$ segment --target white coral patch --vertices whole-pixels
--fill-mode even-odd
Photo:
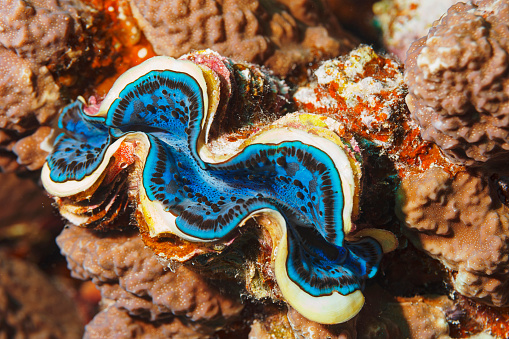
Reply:
[[[381,80],[370,77],[363,76],[367,63],[378,57],[370,46],[363,46],[353,51],[352,51],[346,60],[341,59],[337,59],[326,61],[319,67],[315,73],[318,85],[328,85],[331,83],[335,83],[339,95],[341,95],[349,108],[353,108],[361,101],[368,103],[371,108],[381,103],[382,92],[391,91],[395,90],[401,86],[403,79],[401,72],[396,72],[393,77]],[[312,96],[310,92],[312,88],[306,90],[302,89],[297,92],[296,99],[304,103],[316,101],[316,95]],[[320,104],[325,104],[325,98],[320,98]],[[335,102],[331,97],[330,101]]]

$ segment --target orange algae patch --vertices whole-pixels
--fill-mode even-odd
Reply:
[[[86,3],[102,13],[102,19],[94,30],[99,32],[100,40],[95,43],[94,48],[96,50],[95,57],[92,61],[92,69],[97,70],[97,75],[92,86],[94,93],[99,96],[105,96],[117,78],[130,68],[156,55],[151,45],[138,27],[136,21],[131,12],[128,1],[124,0],[85,0]],[[105,72],[100,72],[103,68]]]
[[[391,153],[393,154],[397,154],[399,162],[404,164],[405,168],[400,173],[401,178],[411,173],[424,171],[434,166],[439,166],[443,168],[452,175],[464,170],[464,167],[456,165],[448,161],[436,144],[431,143],[424,141],[420,138],[420,131],[418,128],[414,128],[407,133],[401,144],[396,146]]]
[[[467,298],[460,295],[458,295],[458,307],[461,311],[460,317],[454,325],[454,322],[450,334],[452,337],[463,338],[482,332],[487,332],[497,338],[509,339],[509,308],[497,308],[475,303]]]
[[[113,181],[120,172],[135,162],[136,158],[135,153],[135,149],[137,145],[137,141],[133,142],[123,142],[116,151],[113,155],[112,159],[113,159],[108,167],[108,171],[106,174],[104,181],[106,183]]]
[[[181,262],[185,262],[199,255],[208,254],[219,254],[239,235],[238,232],[231,232],[235,233],[227,238],[227,239],[215,242],[192,242],[184,240],[175,235],[169,234],[165,234],[164,236],[154,237],[150,237],[149,229],[142,213],[138,209],[135,213],[136,224],[139,229],[143,241],[154,253],[163,258],[171,260],[175,260]]]
[[[314,113],[324,114],[344,124],[347,130],[355,134],[378,143],[385,143],[390,142],[398,128],[398,117],[395,113],[404,105],[404,97],[405,93],[401,66],[392,60],[376,55],[371,48],[364,46],[352,52],[349,56],[325,62],[316,73],[317,83],[307,87],[314,92],[311,97],[304,95],[302,91],[296,95],[296,103],[302,108]]]
[[[422,171],[434,166],[441,166],[453,175],[464,168],[456,165],[447,160],[437,146],[421,139],[419,127],[411,121],[405,99],[407,89],[404,83],[402,66],[394,60],[377,54],[369,47],[361,46],[346,56],[324,62],[315,73],[317,81],[305,87],[301,87],[293,97],[299,108],[308,112],[324,115],[340,122],[339,133],[343,137],[358,136],[375,144],[393,159],[400,177],[404,177],[408,172]]]

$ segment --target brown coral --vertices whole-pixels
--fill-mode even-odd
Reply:
[[[52,201],[45,193],[42,188],[38,187],[32,180],[19,178],[13,173],[0,173],[0,216],[0,246],[3,250],[36,263],[47,261],[58,249],[54,243],[54,238],[58,233],[62,226],[61,218],[55,214],[52,208]]]
[[[57,1],[53,0],[32,0],[28,1],[18,0],[8,1],[2,8],[3,14],[0,18],[0,24],[2,28],[0,32],[0,42],[3,47],[16,52],[18,56],[39,65],[46,65],[61,62],[64,54],[83,53],[75,40],[82,34],[83,28],[80,16],[85,7],[78,1],[70,0]]]
[[[409,235],[415,244],[439,260],[448,268],[454,272],[452,278],[455,289],[462,294],[489,304],[499,306],[508,305],[509,301],[508,285],[509,267],[509,208],[501,202],[486,178],[467,172],[460,172],[453,176],[438,166],[420,174],[411,175],[403,179],[399,204],[401,217],[412,231]]]
[[[52,129],[48,126],[40,126],[33,134],[19,140],[14,144],[13,151],[18,157],[18,164],[26,166],[30,170],[36,170],[42,167],[48,154],[48,148],[44,149],[44,144],[47,138],[51,137]]]
[[[428,36],[413,43],[408,53],[405,78],[409,88],[407,102],[413,117],[422,128],[421,133],[424,139],[436,142],[450,159],[466,165],[486,166],[506,171],[509,158],[509,100],[507,94],[509,90],[508,65],[509,41],[508,35],[509,5],[506,1],[479,1],[475,3],[458,3],[450,8],[446,15],[431,28]]]
[[[262,339],[285,338],[289,338],[294,339],[295,337],[287,316],[287,310],[284,308],[278,308],[273,306],[269,306],[264,308],[263,312],[260,312],[261,316],[253,321],[251,325],[251,329],[249,333],[249,339]]]
[[[187,326],[178,318],[174,318],[164,322],[151,322],[145,319],[133,317],[126,311],[113,307],[109,307],[96,315],[92,321],[84,328],[86,332],[84,338],[89,339],[116,338],[134,339],[137,338],[145,339],[158,338],[190,339],[201,339],[210,338],[210,335],[198,332]]]
[[[176,57],[194,50],[210,48],[226,56],[242,61],[261,63],[271,67],[276,74],[286,76],[294,68],[322,58],[331,57],[347,51],[354,46],[355,39],[341,29],[334,17],[326,10],[327,4],[318,0],[287,1],[234,1],[230,0],[218,1],[182,1],[162,2],[150,0],[130,0],[131,6],[138,23],[158,54]],[[320,36],[320,40],[311,38]]]
[[[81,338],[82,324],[72,301],[62,292],[38,269],[33,265],[11,257],[0,251],[0,338],[7,338],[77,338]]]
[[[334,339],[347,339],[356,338],[357,334],[355,328],[356,318],[342,324],[328,325],[319,324],[309,320],[300,314],[293,308],[289,307],[287,317],[294,332],[295,338],[300,339],[308,338],[313,339],[327,338]]]
[[[374,293],[372,300],[366,308],[360,315],[357,327],[359,332],[358,339],[383,338],[424,338],[428,339],[449,338],[450,328],[448,321],[448,314],[454,311],[454,303],[446,296],[427,295],[407,298],[403,297],[392,298],[379,288],[375,287],[372,291],[366,293]]]
[[[13,131],[19,133],[24,133],[40,123],[47,123],[56,113],[59,107],[62,103],[59,97],[59,88],[55,83],[47,68],[43,66],[34,65],[28,60],[20,58],[15,51],[11,51],[4,48],[0,48],[0,107],[2,108],[0,116],[0,128]]]
[[[287,339],[319,339],[323,338],[336,339],[351,339],[356,338],[357,334],[355,327],[357,317],[343,324],[327,325],[321,324],[311,321],[303,316],[291,307],[279,308],[273,305],[264,305],[263,309],[257,316],[251,325],[251,330],[249,334],[249,338],[256,339],[271,339],[276,338]]]
[[[0,8],[0,128],[3,135],[0,147],[0,166],[5,170],[15,170],[19,167],[13,163],[13,151],[23,158],[19,161],[31,169],[41,168],[41,160],[47,155],[34,142],[40,135],[24,142],[24,146],[19,146],[17,151],[12,149],[16,141],[30,135],[42,125],[49,125],[64,103],[60,95],[60,87],[52,72],[69,69],[75,61],[86,53],[84,34],[84,27],[88,24],[89,10],[78,1],[69,0],[63,1],[42,1],[38,0],[26,1],[16,0],[8,2]],[[35,156],[35,161],[27,159],[27,153]]]
[[[124,321],[131,323],[139,323],[136,319],[141,318],[141,322],[160,322],[171,328],[171,324],[182,323],[191,330],[204,335],[210,335],[238,317],[243,308],[237,297],[230,296],[229,291],[219,290],[198,274],[181,265],[173,272],[160,262],[155,254],[145,247],[138,235],[126,233],[103,235],[77,227],[69,227],[64,230],[57,240],[59,245],[66,256],[73,276],[82,279],[91,279],[98,286],[105,301],[109,308],[116,308],[128,313],[134,319]],[[90,337],[94,337],[93,329],[104,324],[104,318],[116,317],[111,314],[120,314],[124,319],[128,319],[116,310],[109,310],[99,316],[87,330]]]

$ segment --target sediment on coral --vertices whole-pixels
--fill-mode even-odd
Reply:
[[[405,78],[409,88],[407,103],[413,118],[421,126],[421,134],[424,139],[435,142],[452,161],[463,165],[482,167],[489,171],[503,173],[507,172],[507,163],[509,159],[509,103],[507,95],[509,85],[507,56],[509,52],[509,42],[507,34],[509,15],[509,4],[505,1],[477,1],[473,3],[459,2],[450,8],[445,16],[435,23],[426,37],[420,39],[413,43],[408,52],[405,73]]]

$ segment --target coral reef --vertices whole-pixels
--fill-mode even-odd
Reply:
[[[0,48],[0,69],[1,73],[0,82],[0,105],[2,109],[0,113],[1,153],[0,164],[3,170],[15,171],[20,166],[16,162],[16,156],[13,152],[13,147],[17,142],[22,154],[25,149],[30,148],[34,151],[28,151],[36,154],[38,158],[47,156],[47,152],[32,146],[25,146],[31,141],[21,137],[27,133],[36,131],[41,123],[49,123],[50,118],[57,114],[62,102],[58,92],[58,88],[48,70],[44,66],[40,68],[17,56],[15,52]],[[23,156],[24,162],[28,164],[31,169],[38,169],[32,165],[32,161]],[[31,69],[37,68],[37,74]]]
[[[436,143],[451,160],[464,165],[488,167],[493,171],[506,172],[509,150],[509,103],[507,97],[509,83],[507,68],[507,57],[509,50],[509,42],[507,36],[509,16],[509,4],[505,1],[479,1],[474,3],[459,3],[451,7],[443,18],[435,23],[427,36],[415,41],[409,50],[406,64],[405,75],[409,88],[408,105],[413,117],[420,125],[423,138]]]
[[[82,333],[82,322],[71,299],[56,287],[38,268],[33,265],[0,252],[0,337],[7,338],[26,338],[30,337],[49,338],[80,338]]]
[[[393,53],[404,63],[406,59],[406,54],[411,44],[416,40],[427,34],[433,23],[441,17],[446,12],[448,8],[458,2],[457,0],[383,0],[373,4],[373,10],[376,21],[382,32],[384,46],[389,52]]]
[[[459,3],[451,7],[445,16],[434,24],[427,36],[413,43],[406,62],[405,77],[409,87],[409,93],[406,99],[413,118],[418,124],[423,138],[436,143],[450,160],[462,166],[456,168],[437,166],[426,171],[418,171],[403,178],[399,193],[397,212],[407,227],[404,231],[415,245],[443,263],[451,272],[452,287],[458,292],[479,302],[499,307],[508,305],[507,287],[509,218],[507,200],[507,163],[508,147],[507,101],[504,94],[507,90],[507,56],[508,46],[506,33],[508,25],[509,6],[503,1],[478,1],[473,3]]]
[[[99,338],[105,334],[118,335],[127,338],[162,336],[168,336],[178,338],[207,338],[220,329],[233,324],[244,316],[246,303],[242,304],[236,294],[238,287],[234,281],[210,280],[184,266],[178,266],[172,271],[167,268],[154,253],[146,248],[136,232],[110,233],[106,234],[73,226],[65,228],[57,240],[68,260],[73,276],[82,279],[92,279],[102,292],[104,309],[86,326],[85,338]],[[251,325],[250,338],[271,338],[275,336],[283,338],[321,338],[326,335],[335,338],[355,338],[355,320],[339,325],[321,325],[308,320],[291,308],[287,311],[272,307],[263,310],[258,317],[264,316]]]
[[[421,130],[410,118],[403,102],[406,93],[402,79],[402,71],[397,62],[375,53],[369,47],[361,47],[348,55],[334,60],[324,62],[315,72],[316,80],[308,85],[298,89],[293,97],[299,108],[331,117],[338,122],[337,128],[343,137],[361,136],[373,144],[364,142],[359,144],[377,156],[374,160],[368,157],[365,162],[370,164],[370,170],[364,172],[364,180],[369,183],[365,196],[361,196],[360,216],[356,223],[380,227],[387,223],[398,222],[390,217],[393,211],[388,207],[384,209],[381,201],[394,199],[387,190],[391,187],[398,187],[390,180],[396,175],[401,182],[396,209],[400,218],[408,228],[403,229],[414,245],[442,262],[452,274],[424,275],[420,276],[430,285],[422,287],[426,290],[451,279],[453,289],[476,300],[493,305],[502,306],[507,302],[505,281],[507,272],[507,186],[505,177],[496,175],[488,179],[482,173],[470,172],[463,167],[451,163],[435,144],[424,141],[419,136]],[[433,311],[425,306],[409,310],[401,321],[408,322],[407,335],[397,331],[398,326],[386,324],[372,331],[389,331],[388,337],[423,337],[429,325],[416,323],[412,318],[412,312],[428,312],[431,320]],[[411,287],[411,280],[415,278],[399,274],[392,276],[388,271],[394,265],[383,267],[393,283],[404,277],[404,282],[397,285],[406,288]],[[363,323],[366,314],[360,313],[359,322]],[[447,334],[450,328],[446,326],[440,333]],[[369,200],[369,194],[375,194],[376,200]],[[402,259],[398,258],[396,267],[402,265]],[[372,175],[378,176],[375,181],[369,180]],[[405,293],[416,293],[411,288]],[[368,335],[364,330],[359,336]],[[367,304],[368,309],[374,306]]]
[[[211,334],[197,332],[191,328],[183,324],[179,318],[175,318],[170,322],[155,322],[145,321],[138,318],[132,317],[126,312],[114,307],[110,307],[97,314],[91,322],[86,326],[86,330],[84,338],[91,339],[96,338],[98,339],[107,337],[138,338],[148,339],[152,338],[201,339],[210,338]]]
[[[181,1],[163,2],[151,0],[130,0],[131,7],[139,25],[158,54],[177,57],[194,50],[210,48],[226,56],[241,61],[254,62],[266,65],[278,75],[287,76],[296,68],[301,68],[309,63],[344,53],[355,46],[356,39],[340,27],[336,19],[327,9],[327,2],[318,0],[289,1],[285,0],[255,1]]]
[[[16,52],[16,55],[25,60],[29,60],[37,65],[43,65],[52,64],[68,59],[63,65],[74,60],[72,54],[84,53],[79,38],[84,29],[82,20],[86,20],[87,10],[80,2],[71,0],[61,1],[43,1],[33,0],[31,1],[12,1],[2,8],[5,14],[2,18],[2,30],[0,34],[0,41],[4,48]]]
[[[41,188],[36,185],[30,178],[22,179],[11,173],[0,173],[0,204],[2,208],[0,212],[0,246],[4,252],[14,255],[37,264],[43,263],[53,254],[58,253],[58,249],[54,244],[54,238],[60,231],[63,224],[60,217],[56,215],[52,207],[52,201]]]
[[[0,337],[27,336],[78,337],[85,322],[85,337],[171,338],[509,338],[508,276],[509,214],[507,75],[509,4],[499,0],[450,1],[382,0],[371,7],[376,0],[233,0],[205,1],[99,0],[17,0],[0,7],[0,171],[17,172],[0,176]],[[370,43],[383,42],[385,49],[396,57],[359,43],[347,30]],[[41,179],[61,215],[50,209],[52,203],[35,183],[43,167]],[[57,240],[75,280],[71,279],[53,238],[68,223]],[[37,264],[56,284],[32,266],[14,257]],[[379,37],[371,21],[374,15],[383,35]]]

